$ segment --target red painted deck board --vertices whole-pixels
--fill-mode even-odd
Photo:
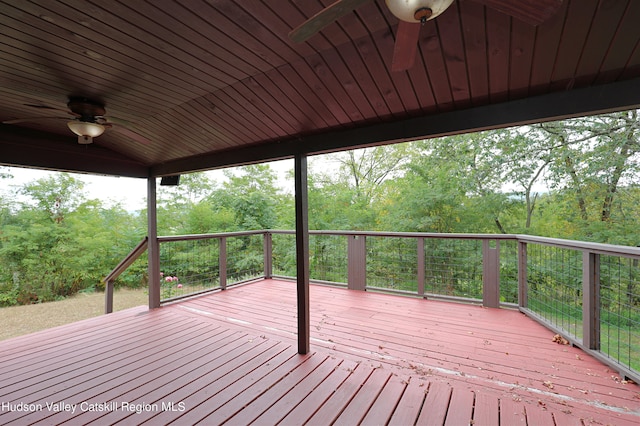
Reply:
[[[281,423],[285,425],[290,424],[304,424],[308,422],[320,405],[326,404],[326,402],[355,370],[358,364],[352,361],[343,361],[336,369],[301,402],[282,419]]]
[[[449,407],[445,423],[445,426],[451,426],[468,425],[472,424],[472,421],[474,409],[477,409],[477,400],[475,400],[475,394],[471,390],[465,389],[460,390],[454,389],[449,403]],[[475,421],[474,424],[491,424],[489,423],[483,423]]]
[[[487,425],[499,425],[499,403],[498,398],[494,395],[489,395],[482,392],[477,392],[475,400],[475,405],[473,418],[474,424]]]
[[[435,382],[430,385],[420,414],[417,420],[417,424],[422,425],[443,425],[446,419],[448,409],[451,397],[452,388],[446,384]]]
[[[333,424],[342,413],[345,408],[350,405],[354,397],[364,385],[373,372],[372,368],[363,366],[361,363],[352,373],[336,390],[336,391],[324,404],[320,406],[308,422],[310,425],[318,424],[322,425],[329,424]]]
[[[394,426],[405,426],[409,424],[413,424],[418,417],[424,401],[428,384],[427,382],[419,380],[412,380],[407,386],[404,393],[395,410],[392,417],[389,422],[389,425]]]
[[[312,354],[296,355],[296,324],[295,283],[269,279],[169,305],[153,311],[138,308],[0,342],[0,403],[40,404],[43,408],[32,412],[5,408],[0,411],[0,424],[57,424],[71,420],[71,424],[223,424],[360,424],[531,424],[542,425],[637,424],[640,420],[640,386],[621,383],[609,369],[577,348],[552,343],[552,333],[518,312],[318,286],[311,286],[311,316]],[[120,404],[117,410],[91,411],[79,409],[80,403],[103,403],[111,401]],[[77,406],[76,413],[57,412],[46,405],[62,401]],[[148,404],[149,410],[125,410],[125,405]]]
[[[373,405],[391,377],[390,373],[381,369],[375,369],[364,384],[360,388],[353,398],[341,413],[336,422],[341,425],[360,424]]]

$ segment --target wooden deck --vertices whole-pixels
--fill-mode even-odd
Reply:
[[[296,354],[295,285],[286,281],[266,280],[148,311],[144,306],[0,342],[0,424],[168,424],[302,424],[323,425],[327,424],[540,425],[631,425],[640,423],[640,386],[621,381],[617,374],[576,348],[552,343],[552,333],[518,312],[316,286],[311,286],[312,352],[305,356]]]

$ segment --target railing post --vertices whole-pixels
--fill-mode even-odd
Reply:
[[[227,284],[227,252],[226,237],[219,237],[219,274],[220,288],[225,291]]]
[[[425,238],[420,236],[417,240],[417,292],[420,297],[424,297],[425,291]]]
[[[527,243],[525,242],[518,241],[518,306],[525,309],[528,305],[528,294],[527,271]]]
[[[500,285],[499,270],[499,240],[488,240],[484,239],[483,244],[483,306],[493,308],[499,308],[499,289]],[[496,246],[492,247],[492,243]]]
[[[585,250],[583,253],[583,317],[583,345],[588,348],[596,350],[600,348],[600,255]]]
[[[113,303],[114,283],[111,281],[106,281],[105,284],[105,314],[109,314],[113,312]]]
[[[272,234],[268,231],[264,233],[264,248],[263,252],[264,256],[264,278],[268,279],[272,278],[273,270],[272,236]]]
[[[362,235],[348,235],[348,260],[348,289],[366,291],[366,237]]]

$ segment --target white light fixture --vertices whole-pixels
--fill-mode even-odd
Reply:
[[[88,144],[92,143],[94,137],[98,137],[104,132],[105,128],[103,125],[96,123],[85,121],[69,121],[67,124],[70,130],[78,136],[78,143],[83,144]]]
[[[442,13],[452,4],[453,0],[386,0],[387,6],[391,13],[399,19],[411,23],[423,23],[438,16]]]

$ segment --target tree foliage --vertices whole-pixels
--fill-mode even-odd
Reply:
[[[311,229],[491,233],[520,233],[640,246],[639,224],[640,212],[640,135],[637,110],[549,123],[433,139],[335,154],[321,160],[312,159],[309,177],[309,223]],[[83,289],[99,287],[100,281],[146,233],[146,212],[128,212],[120,206],[105,206],[98,200],[87,199],[82,180],[61,172],[53,177],[32,182],[0,197],[0,304],[31,303],[63,297]],[[161,235],[173,235],[263,229],[290,229],[294,227],[294,203],[292,190],[283,190],[273,169],[268,165],[253,165],[225,171],[224,179],[215,181],[206,173],[183,175],[179,186],[158,188],[158,228]],[[330,243],[313,240],[314,263],[344,250],[339,240]],[[376,248],[380,259],[394,259],[400,249],[382,245]],[[235,243],[240,251],[261,243],[250,238]],[[282,252],[277,260],[290,265],[293,252]],[[0,169],[0,180],[9,174]],[[333,279],[327,272],[322,279]],[[249,257],[236,262],[250,262]],[[443,256],[451,254],[442,248]]]

